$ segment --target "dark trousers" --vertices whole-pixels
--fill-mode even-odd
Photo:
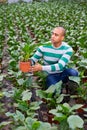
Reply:
[[[62,80],[63,83],[66,83],[67,82],[69,78],[67,77],[72,76],[78,76],[78,71],[74,69],[70,68],[69,68],[67,69],[66,69],[62,72],[61,73],[49,74],[46,79],[46,84],[47,88],[50,87],[50,86],[55,84],[61,80]]]

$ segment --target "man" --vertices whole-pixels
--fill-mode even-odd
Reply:
[[[57,27],[53,29],[51,37],[51,42],[50,40],[49,44],[45,44],[39,47],[35,54],[31,57],[31,61],[32,59],[36,64],[31,68],[33,72],[40,71],[45,71],[49,74],[48,75],[46,79],[46,83],[47,87],[49,87],[54,84],[55,84],[61,80],[62,80],[64,84],[65,83],[68,81],[68,77],[71,76],[78,76],[78,72],[75,70],[71,68],[67,68],[66,66],[68,63],[73,53],[73,51],[72,47],[70,47],[67,43],[63,42],[65,35],[65,29],[62,27]],[[36,62],[42,58],[43,58],[43,61],[44,65],[42,65]]]

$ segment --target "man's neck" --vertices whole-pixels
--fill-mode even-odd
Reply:
[[[54,47],[57,48],[61,46],[62,44],[62,42],[60,43],[53,44]]]

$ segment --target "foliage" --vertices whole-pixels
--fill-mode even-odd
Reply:
[[[36,91],[36,95],[38,96],[43,100],[45,100],[45,103],[46,101],[49,108],[50,109],[55,108],[57,104],[61,103],[63,100],[64,96],[67,96],[63,94],[59,94],[61,93],[61,80],[60,82],[55,84],[55,85],[50,86],[47,90],[43,91],[45,90],[38,90]]]
[[[50,125],[43,122],[37,121],[28,116],[31,110],[29,105],[27,101],[31,96],[31,90],[30,92],[32,85],[28,83],[32,83],[27,79],[28,75],[25,75],[20,72],[18,66],[18,62],[21,58],[25,60],[30,58],[34,52],[37,46],[50,40],[51,30],[56,26],[63,26],[66,30],[66,36],[65,41],[69,43],[68,44],[72,46],[74,50],[74,54],[69,64],[69,67],[72,67],[78,69],[80,77],[81,79],[84,75],[85,70],[87,70],[87,19],[87,10],[86,12],[87,5],[87,1],[81,0],[82,1],[75,0],[71,1],[63,0],[56,1],[50,0],[50,2],[42,2],[26,3],[22,2],[17,4],[1,5],[0,3],[0,62],[1,64],[3,53],[3,47],[5,42],[8,46],[9,60],[8,70],[8,74],[5,76],[1,74],[0,79],[0,86],[2,86],[2,82],[4,78],[11,81],[13,85],[12,89],[13,88],[17,88],[16,89],[10,92],[4,92],[4,93],[6,97],[11,97],[16,100],[14,100],[14,104],[16,108],[16,109],[20,109],[20,111],[16,110],[16,113],[13,113],[12,117],[17,121],[14,122],[13,120],[14,125],[13,125],[12,129],[23,130],[32,130],[32,128],[38,130],[47,129],[51,130],[52,129]],[[61,114],[64,110],[65,114],[62,114],[62,119],[70,117],[68,121],[62,121],[61,129],[63,125],[63,124],[67,124],[66,129],[68,129],[68,122],[71,129],[72,127],[70,120],[72,120],[72,113],[70,113],[71,107],[67,108],[67,105],[62,104],[59,105],[63,99],[64,95],[59,96],[60,89],[56,90],[58,94],[58,95],[54,96],[54,99],[52,93],[55,92],[55,88],[59,85],[57,83],[55,86],[51,86],[47,91],[39,90],[38,93],[39,96],[46,99],[48,104],[58,109],[56,106],[58,105],[61,109]],[[86,93],[85,89],[82,89],[87,84],[79,84],[81,91],[79,91],[79,93],[83,98],[87,99],[87,95],[85,98]],[[75,115],[74,114],[74,119],[78,119],[78,122],[80,119],[81,126],[79,125],[81,127],[82,127],[83,121]],[[34,107],[38,108],[40,104],[33,102],[36,104],[32,104],[34,109]],[[79,79],[72,77],[72,80],[77,82],[79,83]],[[72,128],[76,127],[75,121]],[[1,91],[0,95],[2,98],[2,93]],[[26,113],[24,116],[22,112]],[[58,115],[58,113],[56,110],[56,114]],[[54,118],[58,119],[58,116]],[[62,129],[65,130],[65,127]],[[2,73],[1,70],[0,73]],[[17,116],[17,120],[16,119]]]
[[[84,83],[83,85],[82,83],[78,89],[78,97],[80,98],[85,102],[87,102],[87,83]]]
[[[35,46],[36,45],[32,44],[26,43],[28,44],[24,44],[21,49],[21,54],[20,52],[21,56],[20,57],[21,61],[29,61],[30,56],[34,53]]]
[[[54,120],[56,120],[60,122],[60,130],[62,126],[64,130],[66,127],[67,129],[70,128],[73,130],[73,129],[76,130],[78,128],[83,128],[84,121],[83,120],[80,116],[76,115],[75,109],[76,111],[77,109],[82,107],[84,105],[78,104],[72,106],[72,107],[67,103],[63,103],[65,104],[60,104],[55,108],[57,109],[50,110],[50,114],[51,113],[55,115]],[[77,124],[76,122],[77,119]]]
[[[13,117],[15,122],[19,121],[20,122],[20,126],[15,126],[15,130],[21,130],[19,129],[23,130],[21,129],[26,130],[34,130],[32,129],[38,130],[42,130],[46,129],[51,130],[57,130],[57,127],[55,126],[53,127],[48,123],[37,121],[37,119],[29,117],[25,118],[25,117],[21,112],[17,110],[16,113],[11,113],[9,112],[5,114],[8,116],[9,116]]]

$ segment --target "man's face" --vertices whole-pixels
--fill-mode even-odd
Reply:
[[[61,43],[64,38],[63,33],[61,29],[55,28],[52,32],[51,38],[51,42],[55,45],[56,44]]]

